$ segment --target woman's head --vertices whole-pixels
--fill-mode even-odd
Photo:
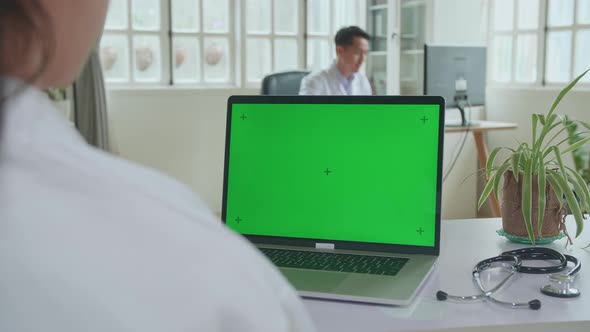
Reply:
[[[84,63],[90,49],[96,42],[102,29],[109,0],[0,0],[0,75],[15,77],[42,88],[68,85],[73,81]]]

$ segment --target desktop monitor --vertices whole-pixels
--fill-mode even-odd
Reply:
[[[466,122],[463,107],[468,106],[484,105],[485,101],[486,67],[486,48],[477,46],[451,46],[425,45],[424,78],[424,95],[442,96],[445,100],[446,108],[458,108],[461,112],[463,126]]]

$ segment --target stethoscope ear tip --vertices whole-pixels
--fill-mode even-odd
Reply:
[[[533,310],[537,310],[541,308],[541,301],[536,299],[528,302],[529,306],[529,308]]]
[[[447,300],[448,296],[449,295],[445,292],[440,290],[436,293],[436,296],[437,300],[442,301],[443,301]]]

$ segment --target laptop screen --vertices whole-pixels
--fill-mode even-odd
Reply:
[[[443,120],[442,99],[435,97],[293,97],[242,96],[229,98],[224,190],[222,218],[230,228],[244,235],[289,238],[432,247],[438,246],[438,230],[440,219],[440,187]]]

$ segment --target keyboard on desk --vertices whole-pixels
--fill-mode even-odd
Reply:
[[[398,273],[408,260],[407,258],[362,255],[334,253],[280,249],[259,248],[277,267],[330,271],[394,276]]]

